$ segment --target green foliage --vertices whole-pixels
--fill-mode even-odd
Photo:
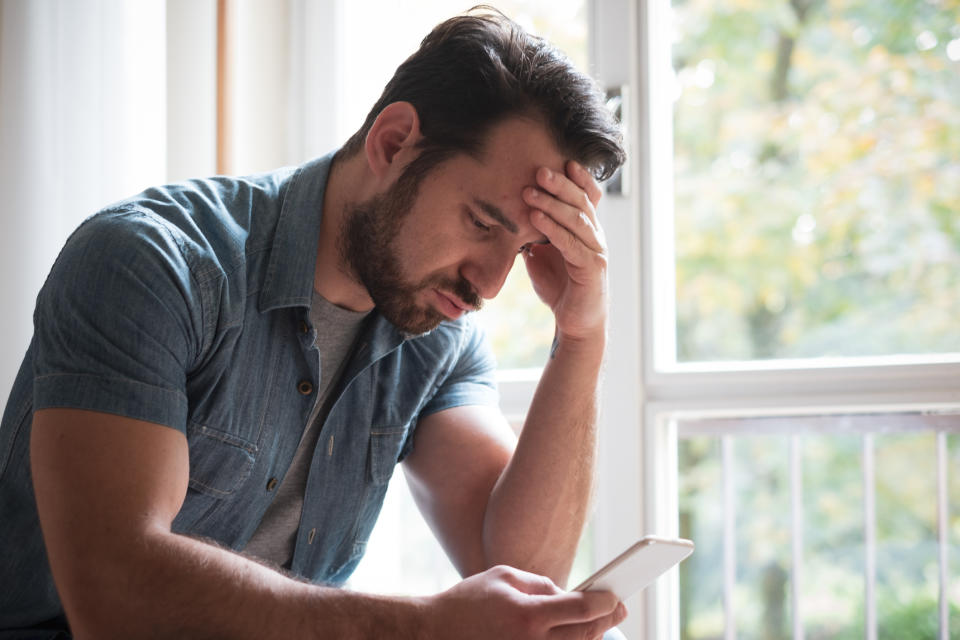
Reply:
[[[904,603],[889,599],[878,602],[877,611],[878,640],[939,640],[938,603],[934,599],[923,597]],[[862,610],[857,617],[859,623],[855,626],[840,630],[835,635],[823,636],[838,640],[861,640],[866,637],[863,621],[865,616]],[[953,618],[960,618],[960,606],[952,602],[949,609]],[[954,626],[950,628],[949,640],[960,640],[960,630]]]
[[[678,85],[674,116],[678,360],[682,361],[960,351],[960,333],[955,330],[960,304],[960,64],[947,58],[946,45],[960,38],[960,4],[954,0],[777,0],[688,0],[674,3],[679,38],[673,52]]]

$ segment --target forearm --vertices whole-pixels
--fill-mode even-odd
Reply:
[[[188,444],[183,434],[174,429],[113,414],[67,409],[49,409],[36,412],[31,433],[31,470],[41,528],[54,581],[75,638],[376,638],[418,628],[421,601],[380,598],[314,586],[295,580],[211,543],[173,533],[170,526],[183,503],[189,476]]]
[[[560,337],[540,380],[513,457],[492,492],[484,520],[483,543],[489,564],[506,564],[548,576],[561,585],[566,581],[586,517],[592,491],[596,452],[596,426],[598,407],[598,388],[606,336],[602,332],[595,339],[573,341]]]
[[[415,599],[384,598],[317,586],[294,580],[240,555],[197,539],[161,532],[146,536],[98,578],[91,577],[84,596],[75,593],[67,613],[77,639],[107,637],[196,638],[319,638],[380,638],[386,633],[396,637],[414,637],[419,624],[421,604]]]

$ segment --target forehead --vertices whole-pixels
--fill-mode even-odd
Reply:
[[[536,171],[544,166],[563,174],[565,161],[552,137],[542,124],[526,118],[512,118],[494,126],[491,130],[481,155],[476,159],[472,159],[477,165],[476,169],[482,174],[479,178],[492,181],[516,196],[522,187],[536,185]]]
[[[492,128],[479,158],[466,154],[457,154],[428,175],[424,187],[448,201],[437,213],[464,205],[489,214],[494,210],[509,222],[503,225],[513,234],[541,237],[540,232],[533,229],[529,221],[530,208],[523,199],[524,187],[536,186],[536,173],[542,166],[563,174],[566,162],[544,126],[530,119],[514,118],[500,123]]]
[[[512,118],[492,127],[482,151],[477,157],[464,153],[457,154],[428,173],[420,189],[420,195],[435,201],[436,207],[427,207],[431,214],[448,218],[447,212],[464,206],[489,214],[492,209],[510,222],[504,225],[513,235],[542,238],[539,231],[534,230],[529,220],[530,208],[523,199],[524,187],[537,186],[536,173],[542,166],[562,174],[565,170],[565,159],[545,127],[539,123],[525,118]]]

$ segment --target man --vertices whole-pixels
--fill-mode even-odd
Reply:
[[[606,249],[596,210],[601,193],[594,178],[605,178],[624,160],[618,132],[593,85],[549,46],[493,11],[481,11],[441,23],[397,71],[360,130],[337,153],[291,169],[242,179],[214,178],[149,190],[90,217],[68,240],[37,300],[34,336],[6,408],[0,435],[0,625],[9,637],[440,638],[597,638],[626,614],[612,594],[562,592],[588,507],[594,463],[597,387],[606,338]],[[465,580],[444,593],[422,598],[370,596],[338,589],[359,561],[396,462],[404,461],[413,496]],[[537,293],[556,315],[556,340],[518,442],[496,408],[492,358],[469,313],[498,292],[517,253],[523,256]]]

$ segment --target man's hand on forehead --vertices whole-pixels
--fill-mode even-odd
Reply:
[[[537,186],[524,188],[523,199],[531,209],[531,224],[545,235],[552,247],[531,246],[524,255],[536,292],[556,315],[558,334],[581,338],[604,330],[606,319],[606,281],[607,249],[604,233],[599,223],[597,208],[602,192],[594,177],[576,161],[568,161],[563,174],[545,167],[538,169],[536,176]]]

